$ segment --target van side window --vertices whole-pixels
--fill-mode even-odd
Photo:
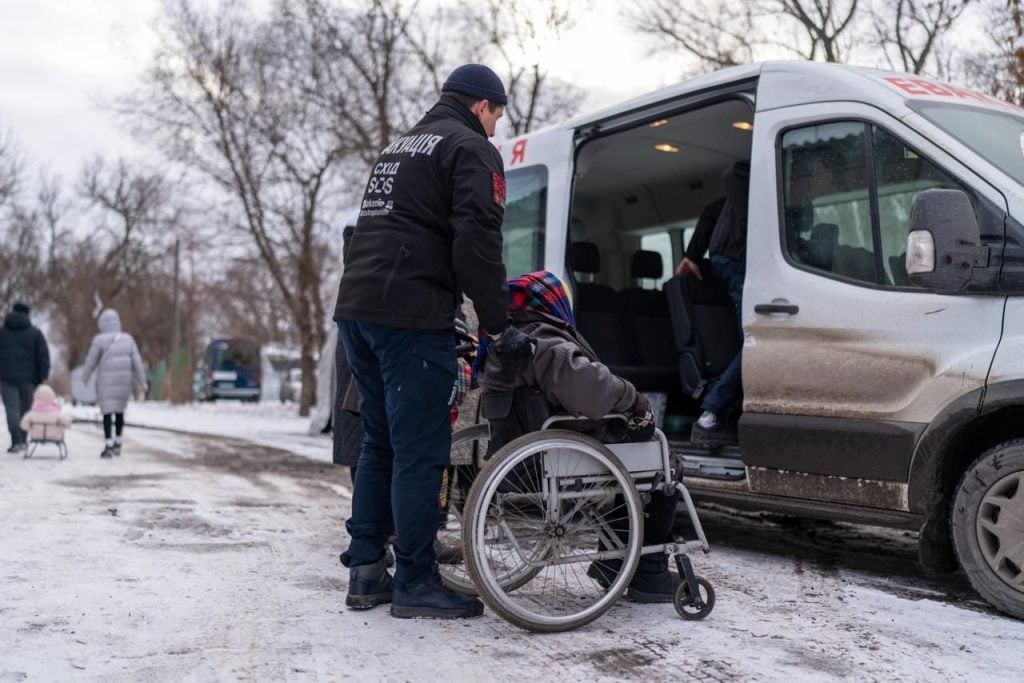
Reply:
[[[640,249],[643,250],[656,252],[660,255],[662,263],[662,277],[654,283],[656,289],[660,289],[674,274],[675,262],[674,256],[672,250],[672,243],[671,234],[667,231],[652,233],[641,235],[640,240]]]
[[[932,187],[965,189],[889,132],[864,122],[834,122],[786,131],[782,137],[783,192],[786,248],[791,258],[799,265],[848,279],[882,286],[913,287],[905,271],[905,244],[910,225],[911,207],[918,192]]]
[[[539,270],[543,267],[544,257],[545,224],[548,177],[546,167],[541,165],[512,170],[506,174],[506,203],[503,226],[503,257],[509,277]]]

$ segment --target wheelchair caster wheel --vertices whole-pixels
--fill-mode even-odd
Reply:
[[[683,619],[692,620],[701,620],[708,616],[714,608],[715,600],[715,593],[709,581],[701,577],[695,577],[700,595],[695,598],[691,596],[689,587],[685,579],[680,583],[675,592],[673,603],[677,612]]]

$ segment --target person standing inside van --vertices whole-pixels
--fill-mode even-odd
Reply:
[[[676,273],[681,276],[691,273],[698,278],[703,278],[698,262],[708,250],[712,271],[726,286],[735,307],[741,338],[742,334],[742,296],[745,274],[749,180],[749,163],[735,162],[723,176],[726,197],[709,206],[702,215],[687,247],[685,256],[677,267]],[[695,442],[710,445],[728,445],[737,443],[736,431],[729,423],[729,414],[742,393],[741,371],[741,352],[736,355],[716,382],[706,394],[702,403],[702,413],[694,427],[691,438]]]
[[[509,324],[501,228],[506,200],[503,161],[490,141],[507,100],[502,80],[485,65],[469,64],[456,68],[443,84],[440,99],[409,132],[389,142],[373,165],[362,200],[359,217],[347,251],[334,317],[360,397],[359,407],[364,435],[354,486],[351,516],[346,525],[352,541],[340,560],[350,570],[346,605],[359,610],[390,602],[393,617],[463,618],[482,615],[482,602],[448,592],[438,577],[434,547],[442,476],[449,459],[451,436],[449,412],[457,370],[453,322],[462,292],[473,300],[482,328],[495,340],[493,350],[511,363],[527,363],[534,350],[528,337]],[[394,579],[385,571],[385,545],[392,530],[396,533]]]
[[[100,458],[110,458],[121,453],[125,408],[134,388],[142,391],[147,383],[145,370],[136,343],[131,335],[122,331],[119,315],[114,309],[106,309],[100,314],[98,322],[99,332],[92,340],[83,369],[83,382],[88,383],[95,372],[97,401],[102,414],[105,443]]]
[[[10,454],[27,449],[27,435],[20,425],[22,418],[30,409],[34,389],[48,378],[50,367],[50,359],[47,343],[42,332],[31,324],[29,316],[30,307],[21,301],[14,303],[0,328],[0,390],[6,414],[8,428],[11,439]]]

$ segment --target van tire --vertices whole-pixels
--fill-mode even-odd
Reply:
[[[984,452],[965,472],[958,485],[951,518],[953,540],[960,563],[974,589],[990,604],[1009,615],[1024,619],[1024,438],[1000,444]],[[1011,557],[1005,557],[1000,551],[1011,548]]]

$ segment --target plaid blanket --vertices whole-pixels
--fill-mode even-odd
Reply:
[[[576,324],[569,296],[562,281],[550,271],[539,271],[508,279],[509,299],[509,313],[539,311],[555,317],[575,328]],[[472,387],[478,387],[479,377],[483,368],[491,340],[482,329],[479,335],[480,339],[478,353],[472,369]]]

